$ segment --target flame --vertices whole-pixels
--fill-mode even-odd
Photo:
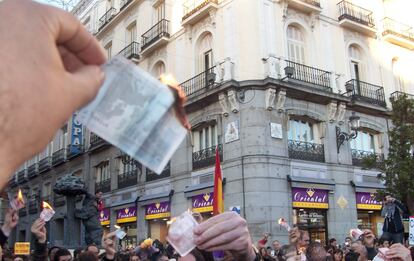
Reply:
[[[170,225],[176,221],[176,218],[173,218],[169,221],[167,221],[167,225],[169,226]]]
[[[113,226],[117,229],[120,229],[120,226],[119,225],[115,225]]]
[[[172,74],[161,74],[159,78],[162,83],[168,85],[173,86],[177,86],[179,85],[177,81]]]
[[[45,201],[43,201],[42,204],[43,209],[48,209],[53,210],[53,209],[50,204],[49,204]]]
[[[280,225],[284,223],[285,223],[285,219],[283,218],[279,218],[278,223]]]
[[[25,203],[24,200],[23,195],[21,189],[18,190],[17,200],[23,203],[24,204]]]

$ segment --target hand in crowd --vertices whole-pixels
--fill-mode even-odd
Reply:
[[[389,249],[386,254],[386,258],[389,260],[396,259],[396,260],[407,261],[412,261],[410,250],[401,244],[393,244]]]
[[[235,260],[254,260],[255,256],[252,246],[251,238],[248,230],[247,223],[241,216],[234,212],[226,212],[209,219],[202,223],[194,229],[195,238],[195,242],[199,249],[205,250],[210,252],[219,250],[230,251],[235,258]]]
[[[112,260],[115,258],[116,250],[116,243],[115,232],[111,232],[104,236],[102,244],[105,250],[106,256],[106,257],[108,260]]]
[[[9,208],[6,213],[4,223],[2,227],[1,228],[3,232],[7,237],[10,236],[11,231],[17,226],[19,219],[19,217],[17,211],[13,209]]]
[[[54,135],[75,110],[86,104],[95,97],[104,78],[104,74],[99,66],[106,61],[105,55],[97,40],[91,35],[74,16],[60,9],[27,0],[5,0],[0,3],[0,34],[3,38],[0,42],[0,56],[2,61],[0,65],[0,94],[0,139],[4,141],[0,150],[0,172],[3,176],[0,180],[0,188],[4,187],[10,174],[21,164],[43,149]],[[28,24],[27,17],[31,17]]]
[[[47,237],[47,232],[45,226],[46,222],[43,220],[39,218],[35,220],[35,221],[32,225],[31,230],[32,234],[34,234],[38,240],[39,243],[46,243]]]

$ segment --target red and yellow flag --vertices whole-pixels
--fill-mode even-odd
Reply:
[[[216,215],[222,213],[224,210],[223,194],[222,181],[222,176],[220,164],[220,162],[219,149],[217,145],[216,150],[216,159],[215,166],[214,185],[214,189],[213,210],[213,214]]]

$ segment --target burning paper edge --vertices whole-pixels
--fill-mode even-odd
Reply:
[[[191,251],[197,247],[193,240],[194,247],[187,251],[183,253],[179,253],[177,249],[177,246],[170,240],[168,232],[167,235],[166,239],[173,247],[178,253],[181,257],[188,255]],[[179,217],[183,215],[186,214],[191,217],[191,218],[197,226],[198,224],[197,222],[191,214],[192,213],[190,209],[187,209],[187,211],[183,212]],[[178,218],[178,217],[174,217],[169,221],[167,223],[168,227],[174,223]]]
[[[42,201],[42,205],[43,209],[41,213],[40,214],[40,218],[46,222],[49,222],[53,217],[56,212],[53,209],[50,204],[45,201]],[[45,214],[46,216],[46,218],[42,217],[42,212],[44,216]]]
[[[16,197],[14,197],[12,201],[10,203],[10,207],[15,210],[17,211],[25,207],[25,202],[24,197],[20,188],[19,189]]]
[[[288,232],[292,229],[291,228],[287,221],[283,218],[281,218],[283,217],[279,218],[278,222],[280,226],[284,227]]]

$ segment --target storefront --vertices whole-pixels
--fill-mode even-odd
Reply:
[[[164,243],[166,242],[167,230],[167,221],[170,219],[171,215],[170,201],[164,201],[162,202],[158,202],[145,205],[145,218],[148,223],[148,236],[154,240],[157,239]]]
[[[99,218],[101,225],[103,229],[104,235],[105,235],[110,232],[110,209],[108,208],[106,208],[99,212]]]
[[[117,211],[117,218],[116,222],[118,226],[120,226],[126,233],[126,237],[125,235],[124,239],[120,240],[120,244],[122,248],[133,248],[137,246],[137,211],[135,206],[130,206],[130,207],[119,209]]]
[[[213,214],[213,192],[208,192],[210,193],[206,193],[192,196],[192,210],[193,212],[197,212],[201,214],[204,220],[209,219]]]
[[[358,224],[358,228],[363,229],[369,229],[373,231],[377,236],[381,236],[382,232],[383,222],[383,218],[381,217],[381,213],[382,203],[377,200],[374,193],[366,192],[356,192],[356,201]]]
[[[300,229],[308,231],[312,242],[318,242],[325,244],[328,239],[327,216],[327,211],[329,208],[329,191],[320,189],[292,187],[292,195],[293,217],[294,224],[296,224]]]

